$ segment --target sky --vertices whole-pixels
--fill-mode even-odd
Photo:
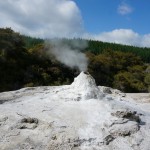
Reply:
[[[81,12],[83,20],[84,20],[85,29],[89,32],[99,34],[97,33],[111,31],[115,29],[131,29],[136,32],[140,34],[145,34],[150,33],[150,8],[149,10],[150,5],[150,1],[148,0],[86,0],[86,3],[85,0],[74,0],[78,6]]]
[[[150,0],[31,0],[0,0],[0,16],[1,20],[0,23],[0,27],[10,27],[14,30],[23,34],[43,38],[65,37],[69,38],[78,37],[108,42],[119,43],[129,45],[139,46],[144,47],[150,47],[150,16],[149,18],[150,10],[149,8],[150,4]]]

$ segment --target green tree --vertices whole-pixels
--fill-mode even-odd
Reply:
[[[145,77],[144,81],[148,88],[149,93],[150,91],[150,73],[148,73]]]
[[[128,72],[122,72],[118,73],[116,76],[115,74],[113,85],[114,83],[114,87],[121,90],[125,92],[132,92],[130,93],[135,92],[145,92],[146,90],[146,88],[143,82],[137,79],[132,73]]]
[[[4,29],[0,28],[0,63],[1,61],[0,70],[0,76],[1,76],[0,80],[1,84],[0,85],[0,89],[1,91],[17,89],[22,86],[21,85],[22,81],[24,77],[24,73],[23,68],[25,68],[27,65],[27,57],[28,53],[24,47],[24,43],[19,33],[15,33],[14,31],[9,28]]]

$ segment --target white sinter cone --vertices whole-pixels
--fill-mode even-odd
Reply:
[[[97,87],[94,79],[89,73],[85,72],[81,72],[74,80],[74,81],[71,85],[75,90],[76,91],[81,95],[82,99],[86,100],[91,99],[98,99],[102,98],[103,94],[100,91],[98,87]]]

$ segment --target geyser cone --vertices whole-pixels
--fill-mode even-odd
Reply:
[[[94,78],[87,72],[82,72],[73,80],[75,81],[71,84],[76,88],[77,88],[81,90],[85,90],[91,88],[97,88],[96,85]]]
[[[82,99],[97,99],[101,98],[103,94],[101,93],[99,89],[96,85],[94,78],[87,72],[81,72],[74,80],[74,82],[70,85],[76,90],[74,91],[78,91],[78,92],[82,97]]]

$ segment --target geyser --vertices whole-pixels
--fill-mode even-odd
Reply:
[[[97,87],[94,79],[89,73],[84,71],[84,72],[82,71],[74,80],[74,81],[71,85],[75,91],[76,91],[81,95],[82,99],[82,100],[95,99],[99,99],[103,97],[103,95],[100,91],[98,87]]]

